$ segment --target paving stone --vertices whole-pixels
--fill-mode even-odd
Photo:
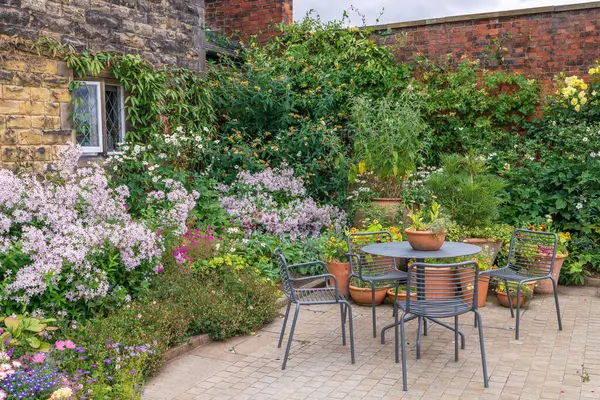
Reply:
[[[563,331],[558,331],[552,295],[536,295],[522,312],[520,341],[514,340],[514,320],[507,309],[496,305],[491,297],[482,312],[490,387],[484,389],[477,331],[471,315],[460,316],[461,328],[466,336],[466,348],[459,350],[459,362],[454,362],[454,335],[436,324],[430,324],[428,335],[422,337],[421,360],[415,360],[416,323],[407,323],[407,350],[408,392],[402,392],[402,367],[394,362],[394,330],[388,331],[385,344],[372,337],[370,308],[353,306],[356,350],[356,364],[351,365],[349,346],[341,346],[341,331],[338,306],[306,307],[301,311],[286,371],[280,370],[286,341],[280,350],[276,347],[282,319],[278,319],[251,336],[239,337],[223,342],[212,342],[168,362],[145,388],[143,400],[292,399],[383,399],[387,400],[406,399],[600,399],[600,299],[595,289],[560,287],[561,311],[563,315]],[[377,311],[379,327],[393,322],[390,306],[380,306]],[[582,364],[590,377],[589,383],[581,381]]]

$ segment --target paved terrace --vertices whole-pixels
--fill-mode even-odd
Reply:
[[[490,377],[489,390],[483,386],[477,331],[473,326],[472,313],[461,317],[461,328],[467,336],[466,349],[460,351],[460,362],[454,362],[453,333],[431,323],[429,335],[422,340],[422,359],[417,361],[415,352],[416,322],[407,323],[408,357],[408,392],[402,392],[400,364],[394,364],[393,331],[389,331],[387,343],[383,345],[371,335],[370,307],[354,306],[356,355],[356,364],[350,364],[349,347],[341,347],[339,306],[305,307],[301,310],[286,371],[280,369],[286,341],[280,350],[276,347],[281,318],[266,326],[254,335],[204,345],[167,363],[145,389],[144,400],[291,399],[590,399],[600,399],[600,299],[596,288],[560,287],[560,298],[564,331],[558,332],[552,295],[536,295],[522,313],[521,340],[514,341],[514,322],[508,309],[497,305],[495,297],[490,296],[486,307],[481,309],[484,327]],[[378,310],[379,327],[393,320],[391,306],[380,306]],[[590,381],[581,382],[582,363]]]

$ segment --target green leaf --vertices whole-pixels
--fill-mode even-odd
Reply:
[[[38,349],[40,346],[41,345],[41,341],[37,338],[32,336],[33,337],[28,337],[26,340],[31,347],[35,349]]]

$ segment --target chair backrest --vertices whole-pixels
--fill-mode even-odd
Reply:
[[[512,235],[511,240],[508,259],[508,267],[521,275],[536,277],[544,277],[552,274],[557,251],[558,237],[555,233],[549,232],[540,232],[528,230],[515,230]]]
[[[414,263],[409,266],[406,288],[407,312],[435,317],[445,317],[458,315],[477,308],[477,300],[479,267],[477,261],[470,260],[460,263],[444,264]]]
[[[295,301],[295,296],[294,287],[292,281],[291,282],[292,277],[289,270],[287,261],[281,249],[277,248],[273,253],[278,261],[281,279],[282,284],[284,292],[290,301]]]
[[[391,233],[384,231],[376,232],[362,232],[350,233],[347,238],[349,253],[356,255],[356,257],[349,257],[350,264],[352,271],[358,273],[359,278],[366,277],[375,277],[384,275],[392,270],[397,269],[396,260],[392,257],[378,256],[365,253],[361,250],[362,247],[370,244],[392,242],[393,240]]]

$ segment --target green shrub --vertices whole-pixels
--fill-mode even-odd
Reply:
[[[484,158],[472,153],[465,155],[451,154],[442,157],[441,169],[430,175],[427,182],[432,191],[436,195],[438,200],[446,209],[454,221],[466,231],[489,226],[495,222],[499,215],[499,207],[502,201],[500,194],[505,185],[502,179],[490,173]]]

